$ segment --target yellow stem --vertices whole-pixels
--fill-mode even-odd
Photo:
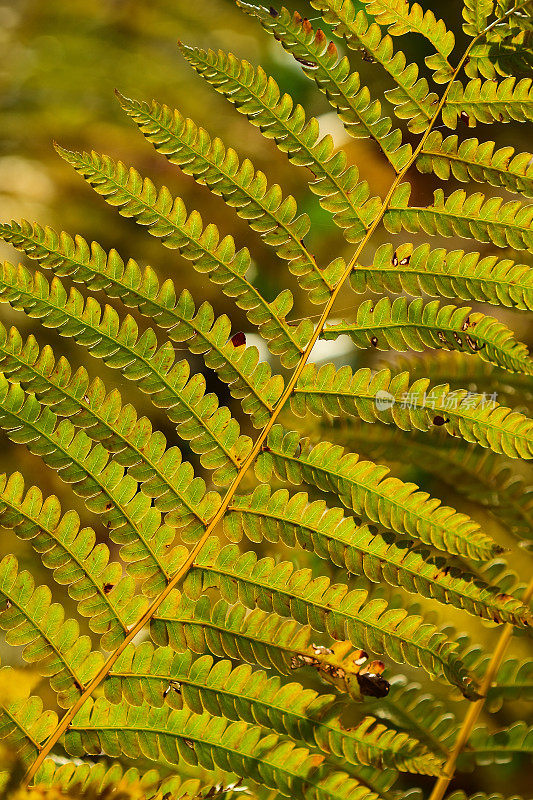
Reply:
[[[26,774],[22,785],[27,786],[34,776],[43,762],[70,724],[78,711],[105,678],[111,668],[128,645],[150,620],[155,612],[188,571],[210,535],[224,515],[236,491],[248,469],[252,465],[296,384],[321,333],[332,308],[343,286],[353,269],[361,253],[383,218],[395,190],[417,158],[443,107],[452,84],[463,65],[472,47],[476,42],[479,36],[469,45],[446,88],[430,123],[408,162],[396,177],[389,190],[380,210],[350,261],[321,314],[320,319],[306,348],[267,424],[259,435],[252,449],[226,493],[219,508],[200,539],[190,552],[186,560],[160,595],[156,598],[129,632],[122,643],[107,659],[97,674],[91,681],[76,702],[65,714],[43,745],[37,758]],[[513,12],[514,8],[504,16]]]
[[[456,763],[465,746],[482,711],[486,700],[486,696],[502,661],[509,643],[513,635],[514,627],[511,623],[507,623],[504,627],[497,643],[480,687],[481,698],[471,704],[464,719],[457,739],[443,769],[442,775],[438,779],[428,800],[442,800],[449,784],[454,779]],[[528,604],[533,594],[533,578],[532,578],[522,599],[524,604]]]

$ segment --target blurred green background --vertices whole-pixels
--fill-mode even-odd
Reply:
[[[73,149],[94,149],[120,159],[183,198],[189,210],[199,209],[205,222],[215,222],[223,234],[232,233],[238,247],[249,246],[256,266],[255,283],[269,299],[287,286],[295,292],[294,318],[318,313],[316,306],[309,306],[285,266],[225,204],[157,154],[122,111],[114,98],[114,89],[140,100],[156,99],[178,109],[245,156],[298,199],[300,210],[310,214],[314,227],[307,243],[322,264],[351,251],[307,187],[305,172],[289,165],[281,153],[191,70],[179,53],[176,41],[232,51],[254,63],[261,63],[309,112],[318,115],[323,133],[330,132],[380,195],[388,189],[392,176],[388,165],[371,143],[349,139],[327,103],[284,50],[228,0],[89,0],[0,0],[0,221],[25,218],[98,241],[106,250],[114,246],[123,257],[156,267],[162,277],[173,277],[178,289],[189,287],[198,304],[207,298],[219,314],[228,313],[236,330],[249,330],[245,316],[216,287],[196,272],[177,252],[167,250],[130,220],[123,219],[89,188],[54,152],[52,141]],[[53,345],[56,355],[66,354],[74,367],[84,364],[92,375],[100,374],[108,385],[126,389],[120,378],[72,344],[4,305],[0,305],[0,320]],[[81,510],[78,498],[22,447],[14,447],[1,438],[0,469],[10,472],[18,468],[39,482],[44,492],[59,493],[65,508],[72,505]],[[527,767],[517,764],[489,768],[468,778],[469,788],[504,788],[508,779],[521,783],[527,795]],[[496,137],[499,144],[513,144],[518,151],[528,147],[527,130],[517,125],[471,131],[461,134]],[[33,551],[5,531],[2,553],[13,550],[41,581],[47,577],[36,565]],[[145,398],[128,384],[127,397],[175,442],[177,438]],[[378,97],[389,86],[376,66],[359,60],[358,65]],[[494,528],[486,513],[470,506],[441,485],[436,494]],[[524,315],[498,311],[498,316],[526,340],[532,338]],[[445,16],[456,32],[461,4],[455,0],[447,4],[422,4]],[[431,200],[432,179],[412,172],[417,202]],[[400,45],[420,65],[426,52],[422,38]],[[352,311],[361,300],[347,289],[338,304],[339,309]],[[20,255],[0,241],[0,257],[18,261]],[[290,7],[315,17],[307,2],[290,2]],[[467,615],[441,615],[449,622],[469,623]],[[412,465],[412,476],[424,485],[426,478]],[[212,376],[207,376],[209,385],[227,397]],[[469,248],[462,240],[447,242],[447,246]],[[515,712],[524,718],[528,708],[519,703]],[[486,631],[486,642],[491,643],[492,632]],[[364,363],[364,354],[357,355],[358,363]]]

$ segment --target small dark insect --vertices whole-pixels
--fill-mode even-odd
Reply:
[[[273,7],[271,6],[269,10],[270,15],[273,17],[277,17],[279,16],[279,12]]]
[[[361,695],[379,698],[386,697],[390,689],[390,685],[388,681],[381,676],[373,673],[356,674],[356,677],[358,682]]]
[[[361,53],[363,61],[371,63],[376,63],[376,59],[365,49],[362,49]]]
[[[397,254],[396,251],[393,255],[392,260],[392,265],[396,267],[398,264],[399,263]]]
[[[461,120],[466,124],[470,123],[469,122],[470,117],[469,116],[465,111],[461,111],[460,116]]]
[[[244,333],[242,332],[237,332],[231,337],[231,341],[235,348],[246,344],[246,337]]]
[[[104,593],[107,594],[114,588],[114,585],[111,583],[105,583],[103,587]]]
[[[353,652],[353,662],[355,666],[362,666],[368,658],[368,654],[364,650],[360,649]]]
[[[445,419],[445,418],[439,415],[436,415],[433,420],[433,424],[437,426],[441,426],[445,424],[450,421],[449,419]]]
[[[377,347],[378,343],[378,338],[374,336],[371,338],[371,342],[372,346]]]

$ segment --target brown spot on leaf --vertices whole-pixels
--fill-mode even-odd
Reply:
[[[371,341],[372,346],[377,347],[378,343],[378,339],[376,336],[372,336],[370,341]]]
[[[328,45],[327,51],[328,55],[333,56],[337,56],[338,53],[337,48],[334,42],[332,40]]]
[[[311,24],[308,19],[304,19],[302,25],[303,30],[308,34],[313,32],[313,29]]]
[[[390,689],[390,683],[380,675],[372,673],[356,674],[356,677],[358,682],[361,695],[378,698],[386,697]]]
[[[470,319],[468,316],[463,323],[461,327],[462,332],[466,331],[470,323]]]
[[[443,332],[442,331],[438,331],[438,335],[437,333],[439,339],[442,343],[446,343],[446,338]]]
[[[242,332],[236,332],[231,338],[231,342],[235,348],[246,344],[246,337],[244,333]]]
[[[408,265],[410,262],[411,257],[412,256],[408,255],[399,262],[401,266],[402,265]]]
[[[442,426],[451,420],[446,419],[445,418],[439,415],[436,415],[433,420],[433,424],[437,426]]]
[[[460,120],[461,118],[462,122],[468,125],[469,123],[470,118],[468,114],[464,111],[461,111],[460,116]]]
[[[315,40],[316,44],[323,44],[326,39],[326,37],[324,33],[321,29],[318,29],[315,36]]]
[[[392,259],[392,264],[394,267],[398,266],[399,260],[398,262],[398,257],[396,252],[394,252]]]
[[[105,583],[103,587],[103,590],[105,594],[109,594],[114,587],[115,586],[111,583]]]
[[[269,12],[272,17],[274,17],[274,18],[279,16],[279,13],[274,7],[270,6]]]

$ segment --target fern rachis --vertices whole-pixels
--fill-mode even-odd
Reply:
[[[296,165],[310,169],[310,189],[356,251],[321,267],[303,242],[311,224],[291,196],[205,130],[167,107],[119,97],[120,103],[155,148],[232,207],[289,267],[311,302],[324,305],[317,322],[292,320],[293,295],[286,289],[269,303],[248,277],[250,254],[137,171],[104,155],[58,151],[106,201],[193,264],[241,308],[287,372],[277,375],[208,303],[198,306],[189,293],[96,244],[23,221],[0,225],[0,235],[54,275],[50,284],[40,272],[5,264],[0,277],[0,300],[67,336],[149,394],[192,455],[192,464],[112,389],[17,332],[0,329],[0,423],[11,439],[38,455],[83,497],[89,514],[102,515],[110,541],[120,545],[117,557],[53,497],[45,498],[17,472],[1,482],[0,521],[32,544],[57,582],[65,584],[107,652],[93,647],[57,603],[7,556],[0,571],[0,591],[7,604],[0,616],[9,643],[26,645],[24,657],[50,678],[64,712],[60,720],[33,697],[0,708],[0,731],[25,763],[27,784],[56,786],[89,780],[82,765],[66,777],[51,762],[58,745],[75,757],[104,753],[118,760],[144,757],[175,773],[181,760],[203,775],[216,767],[250,781],[249,792],[259,800],[266,789],[291,797],[348,800],[387,797],[399,771],[439,776],[431,800],[441,799],[469,739],[474,755],[529,752],[529,732],[521,723],[503,740],[475,727],[514,630],[530,624],[529,589],[492,567],[491,559],[505,549],[475,520],[389,472],[389,468],[325,440],[310,417],[347,415],[428,435],[434,425],[496,455],[527,459],[533,455],[533,422],[503,403],[485,407],[481,394],[432,380],[433,363],[426,377],[309,363],[316,344],[348,333],[358,349],[454,349],[492,375],[531,376],[528,350],[503,323],[476,310],[426,301],[417,294],[488,302],[525,311],[532,307],[528,267],[491,255],[492,247],[533,251],[532,206],[494,196],[436,188],[433,204],[416,208],[410,201],[409,169],[504,187],[530,197],[526,155],[495,151],[491,142],[443,140],[437,126],[455,127],[458,115],[485,121],[529,120],[529,85],[507,77],[492,89],[476,78],[461,84],[471,51],[521,19],[528,3],[465,3],[464,33],[472,39],[462,57],[453,59],[455,37],[435,15],[403,0],[368,0],[357,16],[351,0],[312,0],[335,36],[375,58],[395,84],[388,94],[396,128],[323,32],[290,12],[237,3],[279,40],[331,101],[349,132],[373,138],[397,173],[384,199],[378,198],[353,164],[264,70],[226,54],[179,45],[187,61]],[[433,732],[434,719],[408,705],[387,708],[384,664],[361,651],[362,647],[457,688],[470,704],[462,724],[455,717],[444,745]],[[490,663],[475,663],[463,641],[418,613],[405,591],[504,625]],[[362,259],[377,233],[470,238],[487,245],[488,254],[438,250],[394,240]],[[228,384],[234,404],[223,407],[185,360],[176,362],[173,341],[182,343]],[[438,93],[394,45],[396,36],[422,36],[434,51],[427,59]],[[332,322],[334,303],[348,284],[384,295],[358,305],[355,322]],[[66,276],[140,311],[153,326],[140,333],[134,318],[62,284]],[[371,704],[373,714],[346,728],[342,714],[358,714],[353,700]],[[282,542],[304,568],[268,555],[269,544]],[[239,407],[259,432],[254,439],[240,432]],[[313,672],[334,694],[303,688]],[[291,410],[301,417],[306,436],[289,428]],[[244,536],[268,553],[262,558],[240,544]],[[405,119],[418,141],[403,145]],[[288,672],[303,669],[302,684],[287,682]],[[282,485],[308,483],[312,497]],[[153,643],[133,644],[149,625]],[[430,441],[436,453],[449,446],[444,437]],[[361,427],[363,451],[374,446]],[[478,49],[478,70],[491,58]],[[415,299],[387,297],[406,289]],[[177,799],[184,785],[169,789]]]

